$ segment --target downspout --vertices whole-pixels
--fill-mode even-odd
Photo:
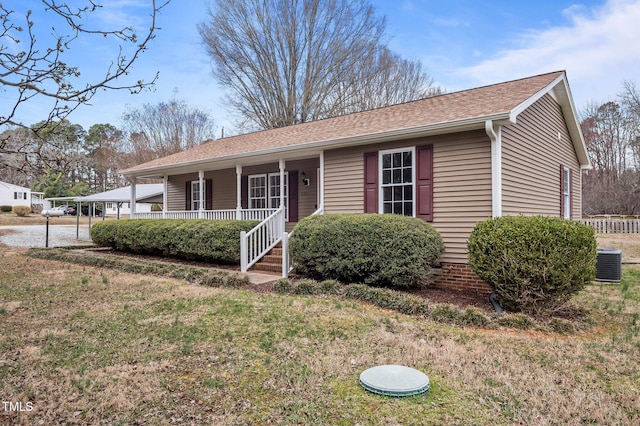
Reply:
[[[497,132],[492,121],[488,119],[485,123],[485,130],[491,141],[491,158],[492,190],[492,217],[502,217],[502,171],[501,126],[498,125]]]

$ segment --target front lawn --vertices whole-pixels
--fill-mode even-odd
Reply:
[[[640,322],[640,267],[625,267],[623,285],[590,286],[578,297],[579,304],[591,310],[598,323],[590,332],[564,335],[506,329],[491,330],[448,326],[341,298],[263,294],[247,290],[202,287],[177,280],[25,257],[19,249],[0,247],[0,399],[15,404],[0,411],[0,424],[317,424],[504,424],[638,424],[640,420]],[[401,364],[419,369],[431,378],[432,387],[425,397],[392,399],[366,393],[357,382],[361,371],[379,364]]]

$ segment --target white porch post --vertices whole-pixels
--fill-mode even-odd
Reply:
[[[320,167],[319,188],[319,204],[318,208],[322,208],[324,212],[324,180],[325,164],[324,151],[320,151],[319,162]]]
[[[168,176],[164,175],[163,178],[163,197],[162,218],[166,218],[167,207],[168,199]]]
[[[199,170],[198,175],[199,173],[199,200],[198,219],[202,219],[203,215],[204,205],[204,172],[203,170]]]
[[[132,177],[131,181],[131,185],[130,214],[130,218],[134,218],[135,217],[136,209],[136,189],[137,179],[136,177]],[[89,214],[91,215],[92,213],[90,207],[89,210]]]
[[[242,165],[236,165],[236,193],[237,197],[236,216],[236,220],[242,220],[242,195],[241,191],[242,179]]]
[[[285,180],[285,160],[280,158],[279,162],[280,182],[280,203],[279,208],[283,208],[284,207],[285,199],[284,189],[285,185],[284,178]]]

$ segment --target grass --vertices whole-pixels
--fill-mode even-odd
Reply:
[[[529,424],[602,424],[631,425],[640,423],[640,314],[640,266],[626,265],[620,285],[590,285],[574,299],[575,305],[589,312],[596,326],[575,334],[572,321],[556,320],[555,333],[531,327],[529,317],[516,315],[491,330],[471,311],[454,311],[443,305],[435,313],[445,319],[466,314],[466,327],[458,327],[424,317],[410,316],[337,295],[332,282],[324,282],[324,294],[260,294],[241,289],[215,288],[189,284],[191,276],[178,279],[155,274],[158,267],[151,264],[145,276],[117,269],[110,263],[86,265],[28,257],[23,249],[0,247],[0,400],[33,405],[32,411],[16,412],[0,411],[0,424],[170,424],[465,424],[492,425]],[[425,397],[395,399],[369,394],[358,385],[358,375],[367,368],[382,364],[403,364],[427,373],[433,385]],[[314,293],[314,286],[307,284],[300,293]],[[629,239],[627,243],[635,249],[640,242]]]
[[[621,285],[591,285],[576,298],[576,304],[590,311],[598,325],[588,333],[562,334],[510,328],[454,327],[336,296],[261,294],[242,289],[210,288],[160,276],[135,274],[108,268],[26,257],[24,251],[0,247],[0,399],[33,404],[33,411],[15,412],[0,411],[0,424],[329,424],[466,424],[489,425],[534,424],[637,424],[640,420],[640,374],[637,366],[640,355],[640,267],[625,266]],[[368,367],[390,363],[408,365],[427,373],[433,385],[425,397],[393,399],[367,393],[358,385],[358,375]],[[526,322],[525,317],[513,319],[513,323]]]

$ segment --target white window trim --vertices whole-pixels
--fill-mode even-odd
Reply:
[[[270,195],[270,178],[273,176],[280,176],[280,172],[276,172],[272,173],[267,173],[248,175],[247,194],[247,204],[251,209],[251,199],[259,199],[255,197],[251,197],[252,178],[258,178],[265,177],[265,204],[266,208],[270,208],[279,209],[279,197],[277,201],[278,205],[272,206],[271,201],[272,197]],[[287,188],[285,195],[285,221],[289,222],[289,199],[288,176],[288,172],[285,171],[284,176],[285,183]]]
[[[197,185],[200,192],[201,188],[199,188],[200,181],[198,180],[193,180],[191,183],[191,210],[195,211],[199,210],[199,203],[200,201],[199,192],[197,197],[195,196],[194,189]],[[206,186],[206,183],[203,185]]]
[[[252,209],[252,200],[256,199],[261,199],[265,200],[265,206],[268,207],[268,179],[267,174],[256,174],[252,175],[249,175],[248,178],[247,201],[248,208]],[[252,181],[254,179],[258,179],[260,178],[264,178],[265,192],[265,197],[251,197]]]
[[[379,150],[378,155],[378,210],[380,214],[384,214],[384,201],[383,194],[384,196],[383,187],[383,163],[382,159],[383,155],[410,151],[412,154],[412,217],[416,217],[417,202],[416,197],[416,175],[417,169],[416,146],[408,147],[385,150]],[[388,186],[394,186],[393,184]]]
[[[563,199],[564,219],[571,219],[571,170],[567,167],[563,167]]]

